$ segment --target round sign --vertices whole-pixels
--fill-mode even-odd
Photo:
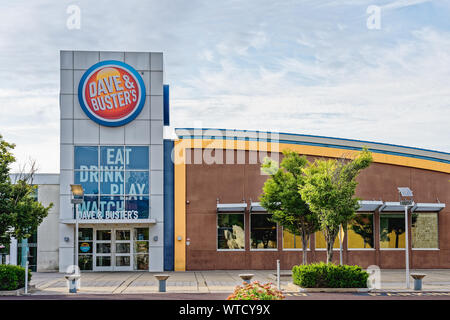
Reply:
[[[80,246],[80,251],[84,252],[85,253],[90,251],[90,244],[85,242],[86,243],[81,243]]]
[[[141,76],[134,68],[127,64],[119,61],[109,60],[100,62],[90,67],[84,74],[79,82],[78,91],[78,96],[81,107],[90,119],[104,126],[119,126],[124,125],[135,119],[141,111],[144,105],[146,96],[146,91],[144,83]]]

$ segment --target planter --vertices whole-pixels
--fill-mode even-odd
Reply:
[[[296,292],[307,293],[316,293],[320,292],[333,293],[354,293],[369,292],[373,290],[369,288],[303,288],[299,286],[292,283],[289,284],[289,289],[291,289]]]
[[[8,290],[0,291],[0,296],[20,296],[25,294],[25,287],[14,290]],[[28,293],[29,293],[35,289],[35,285],[32,285],[28,286]]]

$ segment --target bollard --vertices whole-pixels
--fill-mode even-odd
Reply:
[[[277,289],[280,290],[280,260],[277,260]]]
[[[169,277],[169,275],[165,274],[157,274],[159,275],[155,275],[155,277],[159,282],[159,292],[166,292],[166,281]]]
[[[242,280],[248,284],[250,284],[250,280],[253,278],[254,274],[239,274],[239,276]]]
[[[427,274],[412,273],[410,274],[414,281],[414,290],[422,290],[422,280],[426,275]]]

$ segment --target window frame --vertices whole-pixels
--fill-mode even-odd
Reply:
[[[245,212],[217,212],[216,215],[216,252],[241,252],[246,251],[246,225]],[[242,249],[219,249],[219,241],[218,236],[219,236],[218,232],[219,228],[218,223],[218,216],[223,214],[227,214],[225,215],[232,214],[239,214],[243,216],[244,220],[244,248]]]
[[[410,224],[411,232],[411,250],[420,251],[439,251],[440,249],[440,243],[439,238],[440,240],[439,225],[439,212],[411,212],[411,226]],[[437,222],[437,248],[413,248],[412,228],[412,215],[415,214],[436,214]]]
[[[249,241],[250,251],[261,251],[265,252],[270,251],[277,251],[279,250],[278,232],[278,223],[276,223],[276,248],[252,248],[252,237],[251,239],[252,232],[251,225],[252,227],[251,221],[252,223],[252,215],[271,215],[270,213],[266,212],[250,212],[249,215]]]
[[[405,212],[403,211],[392,211],[388,212],[379,212],[378,219],[378,242],[379,250],[382,251],[403,251],[407,249],[405,248],[382,248],[381,243],[381,219],[382,215],[386,215],[399,214],[403,215],[403,222],[405,219]],[[411,227],[409,221],[408,222],[408,226]],[[408,236],[410,237],[409,233],[408,231]]]
[[[348,227],[349,224],[347,224],[347,228],[346,233],[347,237],[346,238],[347,251],[375,251],[376,249],[376,239],[375,234],[376,230],[375,225],[375,216],[374,212],[357,212],[356,215],[360,214],[364,214],[368,215],[368,214],[372,215],[372,226],[373,244],[374,244],[373,248],[350,248],[349,246]]]

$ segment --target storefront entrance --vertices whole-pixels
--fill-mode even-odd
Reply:
[[[123,271],[144,270],[148,271],[149,267],[149,257],[148,228],[102,227],[97,227],[93,228],[79,228],[79,246],[78,250],[79,258],[79,265],[81,270],[94,271]]]

